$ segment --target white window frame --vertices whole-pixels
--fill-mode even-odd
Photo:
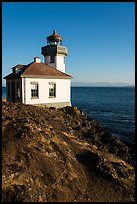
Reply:
[[[49,82],[49,98],[56,98],[56,83],[54,82]]]
[[[31,86],[31,99],[38,99],[39,97],[39,83],[37,82],[30,82]]]
[[[20,82],[17,82],[16,86],[17,84],[17,99],[20,99]]]

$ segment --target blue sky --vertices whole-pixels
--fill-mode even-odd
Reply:
[[[87,2],[3,2],[2,5],[2,75],[3,77],[11,72],[11,67],[17,64],[27,64],[31,62],[35,56],[40,56],[43,62],[45,60],[41,54],[41,47],[46,45],[46,37],[56,30],[58,34],[63,37],[63,45],[68,48],[68,55],[66,61],[66,72],[73,76],[73,82],[101,82],[124,83],[135,84],[135,3],[133,2]]]

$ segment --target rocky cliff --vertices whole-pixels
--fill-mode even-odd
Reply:
[[[15,103],[3,102],[2,115],[2,198],[3,202],[30,202],[54,202],[62,201],[101,202],[117,202],[135,201],[134,189],[135,185],[134,160],[134,149],[133,145],[124,143],[104,130],[98,122],[92,118],[88,118],[84,112],[74,107],[67,107],[58,109],[54,108],[48,108],[40,106],[34,106]]]

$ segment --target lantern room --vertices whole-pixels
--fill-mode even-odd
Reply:
[[[47,45],[62,45],[62,37],[57,34],[55,30],[54,30],[52,35],[48,36],[47,39]]]

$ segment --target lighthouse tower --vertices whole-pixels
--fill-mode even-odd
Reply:
[[[48,36],[47,39],[47,45],[41,48],[41,54],[44,55],[44,63],[45,63],[51,66],[60,71],[65,73],[65,59],[68,53],[68,51],[66,47],[62,46],[62,37],[57,34],[55,30],[54,30],[52,35]]]

